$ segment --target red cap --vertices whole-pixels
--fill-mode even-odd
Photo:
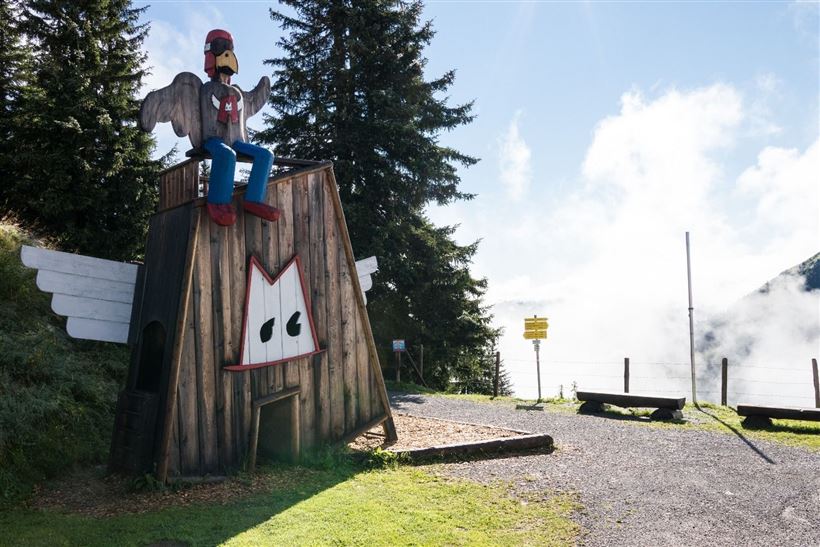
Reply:
[[[233,46],[233,38],[229,32],[221,29],[214,29],[207,34],[204,49],[205,60],[204,65],[204,69],[208,76],[212,78],[216,77],[216,69],[215,64],[216,60],[215,56],[211,51],[211,45],[214,40],[221,38],[229,41]]]

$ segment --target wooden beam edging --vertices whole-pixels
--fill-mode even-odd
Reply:
[[[342,236],[343,245],[354,290],[357,308],[358,308],[367,343],[371,366],[377,379],[379,396],[382,402],[386,415],[383,423],[387,440],[394,441],[398,439],[386,389],[367,311],[363,298],[363,292],[356,272],[354,255],[341,201],[336,185],[332,164],[323,164],[321,168],[327,168],[328,175],[325,179],[326,191],[330,194],[336,215],[337,226]]]
[[[342,439],[342,444],[347,444],[351,442],[361,435],[372,429],[381,425],[389,418],[385,415],[372,420],[359,428],[350,433]]]
[[[517,437],[499,438],[472,442],[451,444],[425,448],[418,448],[402,450],[387,449],[399,455],[407,457],[413,462],[459,455],[468,455],[480,453],[488,453],[535,449],[540,448],[551,449],[554,445],[552,437],[545,434],[531,434]]]
[[[175,333],[175,342],[171,359],[167,390],[165,410],[159,456],[157,466],[156,477],[159,482],[163,483],[167,481],[169,462],[172,425],[171,422],[176,411],[180,364],[188,312],[188,301],[191,294],[194,257],[198,239],[201,209],[197,209],[195,214],[193,209],[189,219],[190,224],[185,268],[183,276],[181,296],[178,307],[177,322]]]

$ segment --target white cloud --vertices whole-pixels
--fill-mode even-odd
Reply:
[[[499,168],[501,184],[505,187],[508,196],[513,200],[517,200],[524,196],[531,184],[532,175],[531,156],[531,150],[521,135],[519,129],[519,123],[522,111],[518,110],[510,122],[505,133],[499,140]]]
[[[619,112],[602,120],[596,127],[574,192],[557,203],[542,203],[535,199],[508,205],[474,203],[459,214],[484,218],[491,209],[494,227],[486,232],[477,258],[489,280],[488,303],[494,304],[496,323],[506,329],[500,348],[520,394],[535,394],[532,347],[521,338],[521,318],[535,313],[550,316],[550,338],[542,347],[544,389],[550,394],[576,379],[582,386],[618,389],[622,357],[631,356],[634,377],[670,376],[660,363],[671,363],[672,377],[685,378],[689,359],[686,266],[684,232],[691,231],[696,328],[702,333],[704,319],[726,308],[786,268],[820,251],[818,224],[818,142],[803,151],[766,148],[736,181],[728,172],[724,160],[740,139],[749,135],[749,106],[733,85],[717,84],[687,91],[673,89],[649,100],[636,90],[623,95]],[[765,352],[781,343],[791,343],[795,354],[816,353],[817,339],[797,345],[778,334],[790,330],[787,324],[776,331],[757,333],[766,340],[756,360],[774,362],[781,357]],[[656,386],[646,379],[645,389],[686,389],[685,379]],[[740,199],[756,214],[743,216],[729,213]],[[820,323],[820,314],[801,314],[798,320]],[[507,134],[517,136],[516,119]],[[481,225],[480,221],[467,218],[466,225]]]
[[[210,6],[206,10],[197,10],[188,13],[184,21],[178,22],[169,22],[162,20],[151,20],[149,33],[144,46],[147,53],[147,64],[152,72],[144,81],[143,93],[166,86],[178,73],[186,71],[203,76],[203,47],[207,32],[224,24],[224,18],[219,10]]]
[[[184,21],[174,23],[161,20],[151,20],[149,33],[144,46],[147,53],[146,65],[151,72],[143,81],[141,92],[143,96],[149,92],[169,85],[175,76],[181,72],[192,72],[204,78],[203,48],[205,39],[208,32],[223,25],[224,19],[220,11],[213,7],[203,7],[198,10],[189,12]],[[180,155],[191,146],[187,138],[181,139],[176,136],[170,124],[163,123],[157,125],[153,132],[157,141],[156,155],[163,155],[177,144]]]
[[[802,155],[798,150],[768,147],[759,154],[757,164],[744,171],[738,180],[737,189],[740,195],[752,199],[756,206],[753,228],[767,231],[766,249],[774,253],[777,249],[801,244],[795,241],[795,234],[814,235],[813,242],[817,247],[820,236],[820,221],[818,215],[820,211],[820,141],[816,141]]]

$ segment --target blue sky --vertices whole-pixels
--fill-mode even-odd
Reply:
[[[438,33],[426,52],[430,77],[455,68],[458,76],[449,93],[452,104],[475,100],[476,122],[441,136],[441,142],[483,159],[477,166],[462,171],[462,189],[479,195],[472,202],[429,208],[430,217],[439,224],[460,224],[457,237],[462,243],[482,239],[473,270],[490,281],[487,303],[493,304],[497,325],[506,328],[501,348],[519,394],[533,395],[532,348],[520,338],[522,316],[536,314],[550,316],[550,338],[543,348],[545,393],[574,381],[602,383],[623,356],[631,355],[634,363],[679,365],[688,361],[684,231],[691,230],[697,318],[721,311],[771,277],[820,250],[820,146],[818,142],[820,83],[820,13],[816,2],[428,2],[425,11]],[[187,69],[202,76],[202,43],[207,30],[220,26],[233,32],[241,70],[234,81],[247,89],[269,70],[260,61],[278,54],[274,43],[281,33],[268,18],[268,2],[152,2],[143,17],[153,25],[146,47],[154,72],[146,88],[165,86],[176,73]],[[767,343],[751,360],[768,361],[780,346],[794,348],[794,361],[819,351],[818,337],[793,341],[793,331],[804,325],[820,328],[820,299],[802,299],[786,286],[781,297],[770,300],[769,321],[796,321],[794,330],[756,323]],[[158,130],[159,152],[176,142],[168,127]],[[261,116],[249,124],[261,127]]]

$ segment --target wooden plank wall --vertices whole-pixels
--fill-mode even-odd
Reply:
[[[278,222],[270,223],[242,212],[242,190],[235,197],[238,215],[235,226],[224,228],[213,224],[203,210],[200,222],[198,240],[178,388],[178,401],[169,467],[172,475],[190,476],[222,472],[247,462],[253,400],[299,386],[301,452],[319,445],[337,441],[388,412],[377,390],[384,389],[378,363],[372,363],[367,332],[354,283],[355,267],[349,263],[344,231],[334,205],[335,182],[330,164],[326,165],[270,181],[266,200],[283,211]],[[324,353],[283,364],[240,372],[222,371],[224,365],[238,364],[248,260],[253,253],[273,276],[297,253],[300,257],[319,343]]]
[[[190,159],[160,173],[159,194],[159,211],[177,206],[197,198],[199,191],[199,168],[200,164],[199,160]]]

